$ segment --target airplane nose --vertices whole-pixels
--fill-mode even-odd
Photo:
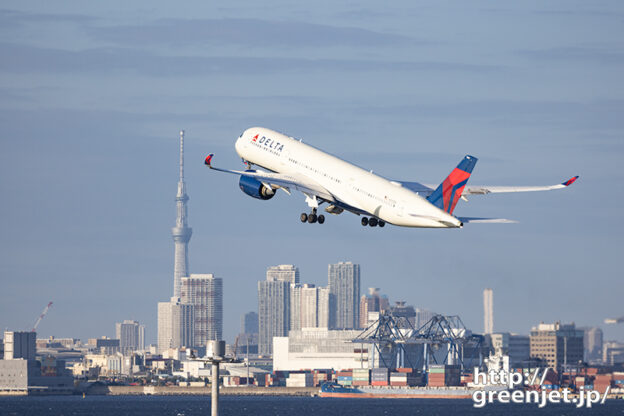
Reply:
[[[242,144],[243,137],[242,135],[236,140],[235,145],[235,150],[239,156],[241,156]]]

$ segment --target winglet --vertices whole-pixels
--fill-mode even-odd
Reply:
[[[211,163],[212,157],[213,159],[214,154],[210,153],[205,159],[205,165],[210,166],[208,167],[212,168]]]
[[[565,187],[569,186],[575,182],[579,177],[580,176],[576,176],[562,183],[562,185],[567,186]]]

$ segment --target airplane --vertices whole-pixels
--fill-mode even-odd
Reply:
[[[311,212],[300,214],[300,222],[324,224],[325,216],[317,212],[322,204],[327,204],[324,210],[328,214],[338,215],[345,211],[361,216],[361,225],[373,227],[383,227],[387,224],[405,227],[428,228],[461,228],[466,223],[504,223],[515,222],[508,219],[457,217],[452,214],[460,198],[467,201],[466,195],[483,195],[493,193],[543,191],[564,188],[572,184],[578,176],[556,185],[515,187],[499,186],[465,186],[478,159],[468,154],[439,186],[422,184],[417,182],[390,180],[323,151],[300,140],[266,128],[253,127],[244,131],[235,142],[235,149],[245,165],[245,170],[233,170],[218,168],[212,165],[214,154],[208,154],[204,163],[212,170],[239,175],[239,187],[246,194],[256,199],[267,200],[273,198],[279,189],[290,195],[293,190],[303,193]]]

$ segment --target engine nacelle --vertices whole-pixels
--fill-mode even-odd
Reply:
[[[254,198],[264,200],[269,200],[275,195],[275,191],[272,189],[267,187],[259,181],[253,178],[246,176],[241,176],[240,178],[239,185],[240,189],[246,194]]]

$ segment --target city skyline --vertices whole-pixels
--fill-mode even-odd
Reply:
[[[267,266],[266,273],[267,282],[278,282],[283,284],[284,288],[288,287],[290,288],[283,293],[288,292],[287,320],[289,328],[285,333],[286,335],[290,330],[302,328],[293,328],[290,320],[292,319],[291,298],[294,289],[305,289],[328,290],[327,296],[329,296],[329,287],[320,287],[313,283],[305,283],[301,280],[299,267],[287,264],[276,266]],[[493,305],[492,288],[485,288],[482,292],[482,306],[483,314],[481,318],[482,322],[491,322],[487,317],[486,308]],[[405,304],[416,307],[416,314],[425,312],[425,319],[418,320],[413,324],[417,328],[430,319],[435,313],[428,310],[419,308],[417,304],[402,299],[403,300],[391,300],[396,303]],[[160,312],[161,305],[174,305],[190,307],[191,313],[194,317],[194,304],[186,302],[181,302],[181,298],[172,297],[170,301],[166,302],[158,302],[158,308]],[[518,331],[511,331],[507,329],[502,329],[494,330],[490,333],[496,334],[507,333],[516,333],[526,335],[531,333],[534,323],[528,323],[526,329]],[[184,279],[188,281],[191,276],[194,279],[215,279],[212,274],[191,274]],[[190,331],[190,338],[186,329],[179,327],[178,330],[186,335],[180,335],[181,339],[194,339],[194,333],[196,329]],[[588,329],[600,331],[602,334],[602,322],[586,326]],[[140,325],[142,333],[141,338],[142,345],[149,346],[145,339],[145,325]],[[380,296],[388,302],[389,298],[385,295],[381,296],[379,292],[380,288],[374,288],[370,287],[368,291],[375,291],[375,296]],[[161,337],[155,336],[155,340],[149,344],[154,345],[161,349]],[[358,296],[357,307],[358,312],[362,311],[361,301],[367,295]],[[238,318],[240,323],[248,313],[256,313],[257,309],[254,311],[243,312]],[[339,262],[334,264],[328,264],[331,274],[331,266],[339,265],[352,264],[352,262]],[[488,332],[479,330],[477,325],[475,328],[468,327],[476,333],[488,334]],[[213,329],[208,331],[212,334],[217,334],[222,333],[223,329]],[[616,338],[610,339],[605,338],[604,342],[614,341],[621,342],[622,340]],[[222,279],[216,278],[219,282],[219,290],[223,290]],[[133,323],[138,326],[138,322],[133,320],[124,320],[124,323]],[[160,323],[154,327],[154,332],[159,334]],[[226,342],[232,342],[234,338],[241,332],[237,332]],[[178,347],[192,345],[184,342],[176,345]],[[99,334],[96,338],[103,336],[108,336],[109,334]],[[357,274],[359,276],[359,264],[355,264],[358,268]],[[211,337],[202,336],[206,339],[214,339]],[[362,322],[359,316],[356,322]],[[7,328],[7,330],[17,330],[15,329]],[[390,304],[390,309],[395,308]],[[215,306],[219,309],[223,306]],[[325,318],[329,321],[329,315]],[[166,318],[169,322],[172,318]],[[119,328],[112,332],[118,332]],[[187,318],[190,326],[191,321]],[[295,281],[300,283],[289,283]],[[49,336],[57,337],[54,334]],[[570,321],[573,325],[575,321]],[[204,334],[207,329],[203,329]],[[193,346],[198,346],[195,342]],[[115,324],[119,327],[120,323]],[[545,319],[539,322],[545,322]],[[566,320],[557,320],[563,322]],[[331,310],[327,311],[331,314]],[[181,316],[185,316],[184,312]],[[459,313],[460,317],[463,314]]]
[[[624,235],[617,208],[624,199],[621,170],[624,94],[622,84],[621,3],[522,3],[473,8],[460,1],[419,8],[401,0],[385,7],[365,2],[311,8],[302,4],[260,9],[250,3],[225,8],[198,2],[182,7],[144,1],[58,4],[8,0],[0,14],[6,60],[0,66],[0,115],[3,127],[0,191],[8,202],[1,205],[0,263],[3,286],[0,296],[0,327],[28,331],[50,299],[55,303],[37,329],[41,336],[89,338],[114,335],[114,324],[130,318],[146,326],[147,343],[156,343],[156,303],[169,299],[172,291],[172,218],[177,209],[173,194],[179,179],[177,135],[185,129],[185,187],[192,199],[188,213],[194,231],[188,250],[192,271],[209,272],[223,279],[224,337],[231,342],[238,331],[241,310],[257,310],[256,283],[269,265],[289,263],[299,266],[302,281],[324,287],[328,264],[349,260],[362,266],[361,288],[380,286],[390,299],[406,301],[418,308],[459,316],[473,330],[482,329],[482,289],[494,289],[495,330],[525,333],[537,322],[575,322],[578,327],[600,326],[605,340],[624,340],[624,325],[603,325],[604,318],[622,315],[619,255]],[[392,179],[439,183],[467,152],[480,159],[468,184],[527,185],[558,182],[578,173],[582,178],[565,192],[529,195],[484,196],[459,202],[456,213],[511,218],[518,224],[470,226],[444,233],[391,227],[363,229],[354,215],[328,215],[324,226],[304,228],[297,216],[307,208],[302,195],[279,193],[269,201],[257,201],[240,192],[236,179],[206,173],[204,155],[214,152],[216,165],[242,167],[232,145],[241,132],[254,125],[272,127]]]

